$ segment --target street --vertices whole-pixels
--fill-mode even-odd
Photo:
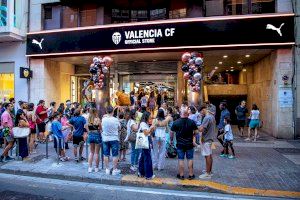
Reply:
[[[5,200],[28,200],[26,199],[37,200],[47,199],[51,200],[58,199],[70,200],[99,199],[135,199],[135,200],[139,199],[150,200],[154,199],[158,200],[163,199],[218,199],[222,200],[241,199],[245,200],[256,199],[278,199],[276,198],[270,198],[246,196],[229,195],[212,193],[170,190],[135,187],[108,185],[91,183],[70,181],[53,179],[32,177],[7,174],[0,173],[0,199]]]

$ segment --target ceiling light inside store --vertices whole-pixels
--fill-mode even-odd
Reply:
[[[223,58],[227,58],[229,56],[225,55],[224,54]]]
[[[135,61],[133,62],[137,62],[139,61]]]
[[[241,64],[242,62],[241,61],[237,61],[237,64]]]
[[[227,73],[229,70],[226,70]]]
[[[224,63],[220,61],[219,64],[222,65]]]
[[[232,70],[234,67],[231,67]]]
[[[233,69],[229,70],[232,72],[235,70]]]
[[[156,60],[153,60],[154,63]]]
[[[219,68],[217,67],[213,68],[216,70]]]
[[[247,58],[249,58],[251,56],[248,54],[244,56]]]
[[[241,71],[245,72],[248,70],[244,69]]]

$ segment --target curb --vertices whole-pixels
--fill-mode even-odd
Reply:
[[[228,194],[242,195],[255,196],[270,197],[293,198],[300,198],[300,192],[296,191],[272,190],[251,188],[247,188],[231,186],[217,182],[201,180],[180,180],[172,178],[155,178],[151,180],[147,180],[143,178],[140,178],[134,175],[126,175],[118,177],[118,179],[100,178],[93,178],[80,176],[76,176],[57,174],[52,174],[31,172],[18,170],[0,169],[0,173],[12,174],[16,175],[29,176],[44,178],[48,178],[75,181],[113,185],[118,185],[131,186],[156,188],[184,190],[184,189],[188,188],[195,191],[208,192],[214,192]]]
[[[272,190],[251,188],[247,188],[230,186],[224,184],[211,181],[197,180],[182,180],[167,178],[156,178],[152,180],[147,180],[130,175],[126,175],[122,177],[122,182],[126,183],[127,182],[131,182],[144,184],[161,185],[177,186],[186,187],[207,187],[214,190],[225,193],[229,194],[242,195],[257,196],[272,197],[295,198],[300,198],[300,192],[294,191]]]

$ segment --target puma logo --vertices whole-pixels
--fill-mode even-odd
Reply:
[[[37,44],[40,48],[42,51],[42,43],[44,39],[43,37],[39,43],[36,39],[33,39],[32,42],[33,44]]]
[[[282,35],[281,29],[284,24],[285,23],[282,23],[279,28],[277,28],[271,24],[267,24],[266,29],[274,30],[277,31],[277,32],[281,37]]]

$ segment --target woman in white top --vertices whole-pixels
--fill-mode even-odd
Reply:
[[[254,141],[256,141],[257,137],[257,129],[259,126],[260,122],[259,117],[260,119],[260,112],[256,104],[253,104],[252,107],[252,109],[249,117],[250,119],[249,127],[248,132],[248,138],[244,139],[247,141],[250,141],[251,131],[251,129],[254,129],[255,134],[254,135]]]
[[[156,169],[160,170],[164,169],[165,162],[166,146],[166,135],[168,131],[168,123],[171,119],[171,117],[169,117],[165,118],[164,111],[165,110],[159,109],[157,114],[157,118],[154,121],[152,125],[153,126],[155,127],[155,131],[153,139],[153,168]]]

